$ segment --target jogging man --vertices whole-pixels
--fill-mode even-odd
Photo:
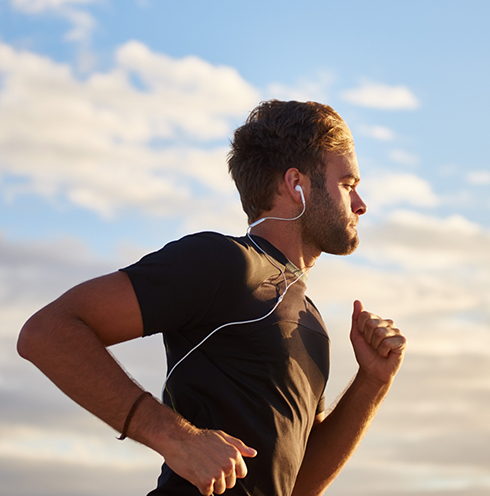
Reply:
[[[359,368],[356,376],[334,408],[326,412],[323,395],[329,372],[329,339],[319,312],[305,293],[307,275],[322,252],[338,255],[352,254],[358,244],[356,225],[367,208],[357,191],[360,175],[352,135],[344,121],[331,107],[313,102],[284,102],[273,100],[260,104],[234,135],[228,162],[250,225],[243,238],[208,232],[190,235],[169,244],[129,267],[76,286],[34,315],[23,327],[18,344],[19,354],[33,362],[68,396],[118,431],[160,453],[165,460],[157,487],[150,495],[192,495],[319,496],[334,479],[360,443],[402,362],[406,341],[393,322],[366,311],[360,302],[354,300],[350,336]],[[140,388],[115,361],[106,347],[153,333],[162,333],[167,351],[168,369],[163,404]]]

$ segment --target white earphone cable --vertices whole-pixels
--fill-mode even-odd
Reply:
[[[274,312],[283,299],[290,287],[311,270],[312,266],[305,272],[300,271],[299,275],[289,284],[287,282],[287,277],[281,267],[275,262],[273,258],[266,253],[253,239],[250,234],[250,230],[257,225],[266,220],[272,220],[293,221],[299,219],[305,212],[306,206],[303,193],[301,188],[298,184],[295,189],[301,193],[303,209],[299,215],[293,218],[264,217],[249,225],[247,229],[246,234],[250,241],[254,244],[256,248],[264,254],[267,258],[280,272],[284,280],[285,288],[281,295],[278,298],[272,309],[263,316],[258,318],[243,321],[231,322],[223,324],[212,331],[196,345],[184,355],[181,359],[176,362],[166,376],[162,388],[162,400],[166,386],[170,377],[178,365],[179,365],[192,353],[213,335],[221,329],[234,325],[240,325],[258,322],[267,318]]]

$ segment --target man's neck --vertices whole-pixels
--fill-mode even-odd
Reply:
[[[286,258],[300,269],[304,271],[309,269],[313,266],[320,255],[321,251],[303,243],[300,225],[296,222],[289,223],[279,220],[267,220],[262,223],[254,227],[250,230],[250,234],[256,235],[265,239],[286,256]]]

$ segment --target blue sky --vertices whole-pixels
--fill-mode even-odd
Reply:
[[[258,1],[0,0],[0,459],[0,481],[8,494],[22,495],[41,494],[100,495],[99,487],[125,494],[143,493],[152,488],[161,460],[137,445],[114,443],[111,431],[69,402],[34,369],[15,355],[15,340],[21,325],[33,312],[76,283],[131,263],[147,252],[191,231],[216,230],[239,235],[247,228],[238,197],[227,174],[225,158],[232,131],[262,99],[274,98],[323,101],[339,111],[354,133],[362,177],[359,190],[369,206],[360,226],[361,245],[355,255],[345,258],[322,256],[309,277],[309,292],[323,313],[334,346],[329,397],[333,400],[356,370],[346,333],[353,299],[360,298],[371,311],[393,318],[409,337],[409,352],[402,372],[375,425],[347,469],[327,493],[332,495],[411,494],[487,495],[490,485],[488,443],[490,352],[490,165],[486,150],[490,128],[489,3],[483,0],[315,1]],[[158,395],[165,366],[158,337],[115,347],[114,352],[141,383]],[[34,480],[20,476],[28,466]]]
[[[1,36],[5,44],[49,58],[55,64],[69,66],[74,81],[86,82],[94,74],[106,74],[114,70],[117,49],[132,40],[142,44],[154,53],[162,53],[177,62],[192,55],[216,68],[223,66],[236,70],[242,80],[260,99],[278,96],[285,98],[302,97],[327,101],[340,111],[353,128],[360,158],[385,168],[417,170],[419,176],[430,182],[435,194],[457,196],[484,192],[480,181],[468,183],[469,174],[485,170],[486,116],[490,107],[485,94],[488,84],[486,17],[488,6],[483,2],[344,2],[335,6],[332,2],[305,2],[300,9],[295,3],[215,2],[113,2],[66,2],[65,6],[37,8],[35,2],[2,3]],[[58,195],[57,209],[34,194],[22,197],[24,207],[9,209],[5,224],[14,237],[29,237],[35,224],[39,236],[76,233],[85,226],[94,233],[107,231],[106,222],[86,210],[76,211]],[[408,90],[416,102],[411,108],[395,110],[373,104],[355,105],[345,97],[347,91],[376,84]],[[234,127],[241,122],[250,106],[226,115],[228,132],[195,142],[196,137],[189,133],[180,136],[181,144],[193,143],[201,149],[226,144]],[[152,244],[161,238],[153,236],[154,223],[141,225],[139,215],[132,219],[126,215],[112,220],[110,228],[122,238],[131,226],[135,236]],[[464,210],[466,215],[485,223],[488,201],[483,210],[468,199],[450,206],[446,202],[433,210],[439,213]],[[97,251],[114,249],[99,237],[86,234],[89,242]],[[138,74],[133,73],[128,76],[135,92],[148,90]],[[22,182],[22,175],[5,174],[3,182]],[[144,145],[156,147],[161,137],[149,136]],[[386,139],[374,139],[366,134],[377,128]],[[33,210],[40,220],[33,223]],[[483,186],[488,185],[488,177],[484,176]],[[46,219],[50,217],[54,220],[51,226]]]

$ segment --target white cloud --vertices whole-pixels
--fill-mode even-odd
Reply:
[[[430,309],[436,314],[443,312],[480,311],[490,313],[490,293],[487,288],[490,281],[490,232],[459,215],[442,218],[432,217],[407,210],[396,210],[383,223],[364,225],[364,218],[360,222],[360,246],[353,260],[360,256],[375,265],[371,268],[364,263],[351,264],[351,258],[324,257],[318,262],[326,273],[318,277],[317,284],[334,279],[336,284],[329,293],[317,291],[321,298],[329,301],[346,298],[348,292],[352,293],[351,281],[355,279],[357,288],[363,285],[362,293],[372,299],[371,289],[375,286],[378,304],[385,300],[405,313],[416,307]],[[318,266],[309,278],[316,281]],[[427,299],[425,295],[432,295],[434,299]]]
[[[12,5],[16,8],[20,10],[24,11],[28,13],[37,13],[48,10],[53,9],[58,9],[62,7],[68,6],[88,4],[99,0],[11,0]]]
[[[38,305],[46,304],[48,299],[57,297],[69,287],[82,281],[98,275],[116,270],[123,264],[122,260],[103,261],[99,259],[83,244],[79,240],[68,238],[56,240],[49,242],[31,241],[27,243],[9,241],[0,235],[0,303],[7,308],[17,308],[19,304]],[[18,313],[9,311],[7,315],[15,317]],[[2,311],[2,317],[6,317],[7,314]]]
[[[116,55],[118,66],[124,73],[116,76],[126,78],[124,82],[127,86],[127,76],[133,75],[141,79],[151,96],[151,101],[147,103],[145,111],[149,111],[151,105],[157,106],[159,114],[155,115],[160,121],[165,118],[164,127],[170,126],[180,128],[193,135],[204,139],[221,138],[225,137],[229,131],[229,119],[243,114],[249,110],[251,105],[255,106],[259,97],[258,92],[240,76],[235,68],[224,66],[214,66],[204,60],[191,56],[178,60],[151,51],[143,44],[133,40],[119,48]],[[104,85],[106,81],[101,79],[100,84]],[[107,91],[104,96],[109,99]]]
[[[4,195],[12,200],[19,192],[36,194],[51,198],[63,197],[77,205],[94,210],[105,216],[115,215],[120,208],[133,207],[157,214],[165,214],[185,207],[197,185],[227,198],[232,194],[233,188],[226,171],[224,146],[208,146],[215,140],[224,140],[231,131],[232,122],[245,115],[259,100],[258,93],[232,68],[212,65],[194,56],[178,60],[152,52],[140,42],[128,42],[117,50],[115,67],[110,72],[93,74],[82,82],[75,78],[70,67],[29,52],[19,52],[5,44],[0,44],[0,72],[2,83],[0,94],[0,147],[2,154],[0,172],[22,180],[16,186],[4,187]]]
[[[65,36],[66,41],[82,42],[87,40],[96,26],[96,21],[91,15],[83,11],[72,9],[64,9],[61,13],[74,27]]]
[[[360,87],[343,91],[341,94],[342,99],[352,104],[364,107],[388,110],[411,110],[419,107],[420,103],[417,98],[408,87],[401,85],[395,86],[391,86],[381,83],[365,82]]]
[[[335,78],[329,73],[325,71],[308,78],[301,78],[293,85],[287,85],[280,83],[271,83],[267,89],[266,98],[271,99],[305,101],[314,101],[328,103],[330,87]]]
[[[28,460],[44,461],[82,465],[88,467],[100,465],[109,466],[114,466],[128,470],[136,470],[146,464],[157,464],[160,457],[150,450],[140,446],[131,445],[131,447],[118,445],[98,436],[96,432],[91,435],[86,433],[64,432],[59,429],[55,431],[26,426],[9,426],[9,429],[1,429],[2,433],[0,440],[0,458],[10,458]]]
[[[96,22],[92,15],[75,7],[84,6],[100,0],[11,0],[12,6],[17,9],[25,13],[33,15],[45,12],[50,12],[64,18],[73,26],[71,31],[66,34],[67,41],[78,41],[87,42],[96,25]]]
[[[444,219],[441,219],[406,210],[394,212],[390,217],[391,222],[400,224],[414,228],[422,228],[430,231],[434,231],[445,233],[456,236],[462,235],[467,236],[479,235],[484,233],[483,229],[476,223],[468,220],[462,216],[457,214],[451,216]]]
[[[394,149],[389,152],[389,158],[394,161],[406,165],[415,165],[419,163],[419,158],[415,154],[399,149]]]
[[[361,299],[367,310],[395,320],[409,338],[409,353],[428,356],[490,355],[490,290],[490,232],[460,216],[442,218],[430,217],[406,210],[394,212],[387,221],[377,225],[360,225],[360,245],[356,254],[346,258],[322,256],[309,276],[308,292],[333,328],[340,326],[348,329],[353,299]],[[337,322],[342,314],[342,322]]]
[[[15,52],[5,45],[0,46],[0,68],[4,79],[0,95],[1,173],[22,178],[26,181],[1,193],[34,192],[53,199],[58,195],[109,216],[128,205],[155,214],[183,210],[191,229],[199,228],[199,219],[206,218],[206,223],[225,222],[233,229],[244,221],[231,185],[226,173],[223,145],[214,143],[230,131],[230,122],[239,118],[257,103],[257,92],[232,71],[222,71],[198,59],[174,60],[138,44],[122,47],[113,70],[78,81],[68,67],[30,53]],[[482,449],[474,471],[464,465],[468,438],[487,446],[489,318],[490,301],[489,232],[460,216],[437,218],[399,210],[386,217],[384,224],[362,226],[360,252],[352,258],[322,257],[310,275],[309,292],[327,320],[333,338],[332,383],[340,380],[335,367],[347,367],[347,380],[340,381],[339,393],[356,368],[352,354],[339,354],[339,335],[348,333],[351,300],[359,297],[369,309],[394,319],[409,337],[407,361],[368,438],[332,489],[347,494],[360,494],[367,485],[378,494],[393,494],[393,487],[414,488],[432,494],[446,494],[449,489],[462,486],[475,495],[475,485],[488,487],[488,450]],[[33,408],[22,408],[23,403],[2,402],[2,408],[10,407],[16,421],[3,421],[0,448],[2,485],[18,492],[21,476],[9,486],[4,483],[15,462],[23,467],[14,474],[34,473],[37,487],[48,487],[46,472],[55,480],[61,495],[74,490],[96,495],[102,486],[126,495],[138,492],[126,485],[151,462],[156,477],[160,460],[142,448],[115,442],[111,430],[94,421],[81,425],[65,409],[54,406],[44,378],[29,365],[13,358],[15,334],[26,317],[42,304],[76,282],[115,268],[116,262],[99,261],[74,240],[40,244],[14,243],[0,239],[0,388],[13,388],[14,381],[24,381],[18,397],[31,399]],[[414,174],[387,174],[360,183],[370,196],[368,206],[379,211],[403,203],[422,207],[436,205],[440,201],[427,182]],[[117,349],[118,356],[156,383],[160,383],[165,361],[138,347],[149,342],[140,340]],[[40,423],[40,410],[48,405],[48,418],[61,430],[47,430]],[[408,457],[421,458],[436,445],[441,449],[426,463]],[[95,463],[100,464],[110,477],[98,482]],[[439,460],[449,452],[460,458],[450,464]],[[140,487],[153,484],[152,474],[145,473]],[[196,183],[207,193],[191,199]],[[72,470],[80,464],[84,472],[74,480]],[[84,490],[83,479],[92,483],[93,491]],[[378,140],[390,134],[378,128]],[[224,95],[228,102],[215,101]]]
[[[441,218],[424,216],[411,211],[397,211],[382,225],[361,225],[361,242],[357,253],[349,257],[322,256],[308,277],[308,293],[323,314],[332,340],[332,376],[327,389],[327,396],[334,399],[357,370],[348,337],[353,299],[360,299],[368,310],[387,318],[392,318],[408,339],[407,356],[390,393],[361,446],[332,487],[342,494],[360,494],[366,481],[376,494],[393,494],[393,487],[411,488],[421,494],[446,494],[450,488],[464,488],[472,494],[487,494],[489,481],[486,468],[489,461],[487,446],[490,434],[487,421],[489,405],[490,321],[490,232],[460,216]],[[473,489],[487,487],[480,493]]]
[[[395,133],[390,129],[386,127],[378,125],[371,126],[365,125],[359,126],[359,134],[370,137],[380,141],[391,141],[395,138]]]
[[[446,218],[433,217],[407,210],[396,210],[391,213],[383,225],[369,227],[364,234],[365,250],[373,261],[380,263],[397,263],[408,269],[420,268],[427,275],[435,270],[450,270],[449,274],[456,276],[467,275],[475,275],[474,284],[481,277],[482,284],[485,280],[487,271],[490,275],[490,233],[460,215],[453,215]],[[481,297],[490,297],[490,294],[482,289]],[[480,276],[473,274],[477,267],[481,269]]]
[[[490,316],[489,286],[490,282],[489,233],[476,224],[461,217],[433,218],[406,211],[397,211],[381,226],[368,226],[361,234],[360,254],[348,258],[323,256],[309,276],[308,292],[324,315],[332,338],[332,377],[328,390],[340,392],[356,369],[354,358],[347,346],[352,299],[360,298],[369,310],[394,319],[409,339],[407,358],[391,392],[366,439],[336,484],[348,494],[359,493],[359,476],[380,494],[393,494],[393,486],[407,485],[415,473],[419,490],[437,483],[446,488],[464,482],[466,488],[483,482],[489,454],[482,448],[481,454],[470,449],[488,438],[488,371],[490,339],[487,323]],[[54,475],[67,473],[71,466],[82,465],[91,478],[98,464],[108,470],[125,469],[131,463],[131,474],[137,475],[145,464],[152,464],[156,478],[160,459],[143,447],[131,443],[122,445],[114,440],[112,431],[74,406],[28,364],[13,363],[2,355],[0,359],[0,377],[16,379],[0,382],[0,388],[16,386],[14,402],[3,402],[0,426],[0,454],[3,470],[15,463],[40,468],[45,463],[56,468]],[[3,240],[0,244],[0,276],[4,298],[0,298],[0,327],[6,337],[11,331],[23,304],[27,310],[34,301],[52,297],[54,290],[77,280],[81,274],[103,269],[102,265],[79,245],[60,243],[30,245]],[[146,378],[151,376],[157,392],[165,362],[145,348],[146,340],[137,340],[116,351],[122,363],[138,370],[137,379],[146,386]],[[427,260],[439,252],[442,257],[447,249],[453,252],[446,265],[433,265]],[[411,259],[400,260],[395,256],[397,247],[406,247]],[[1,349],[11,356],[12,344],[2,340]],[[396,268],[379,267],[384,262],[400,262]],[[142,478],[142,485],[151,485],[151,473]],[[370,266],[359,262],[366,257],[375,262]],[[111,487],[120,482],[111,482],[112,474],[104,483]],[[5,310],[17,306],[16,317]],[[150,348],[161,346],[156,336]],[[63,489],[74,482],[58,482]],[[6,295],[15,296],[15,306]],[[347,344],[338,343],[342,337]]]
[[[478,185],[486,185],[490,184],[490,170],[476,170],[468,173],[466,177],[467,182],[471,184]]]
[[[436,206],[440,201],[427,181],[412,173],[392,173],[384,171],[379,171],[362,180],[360,188],[360,192],[366,202],[369,209],[375,212],[381,212],[388,206],[404,204],[415,206],[427,207]]]

